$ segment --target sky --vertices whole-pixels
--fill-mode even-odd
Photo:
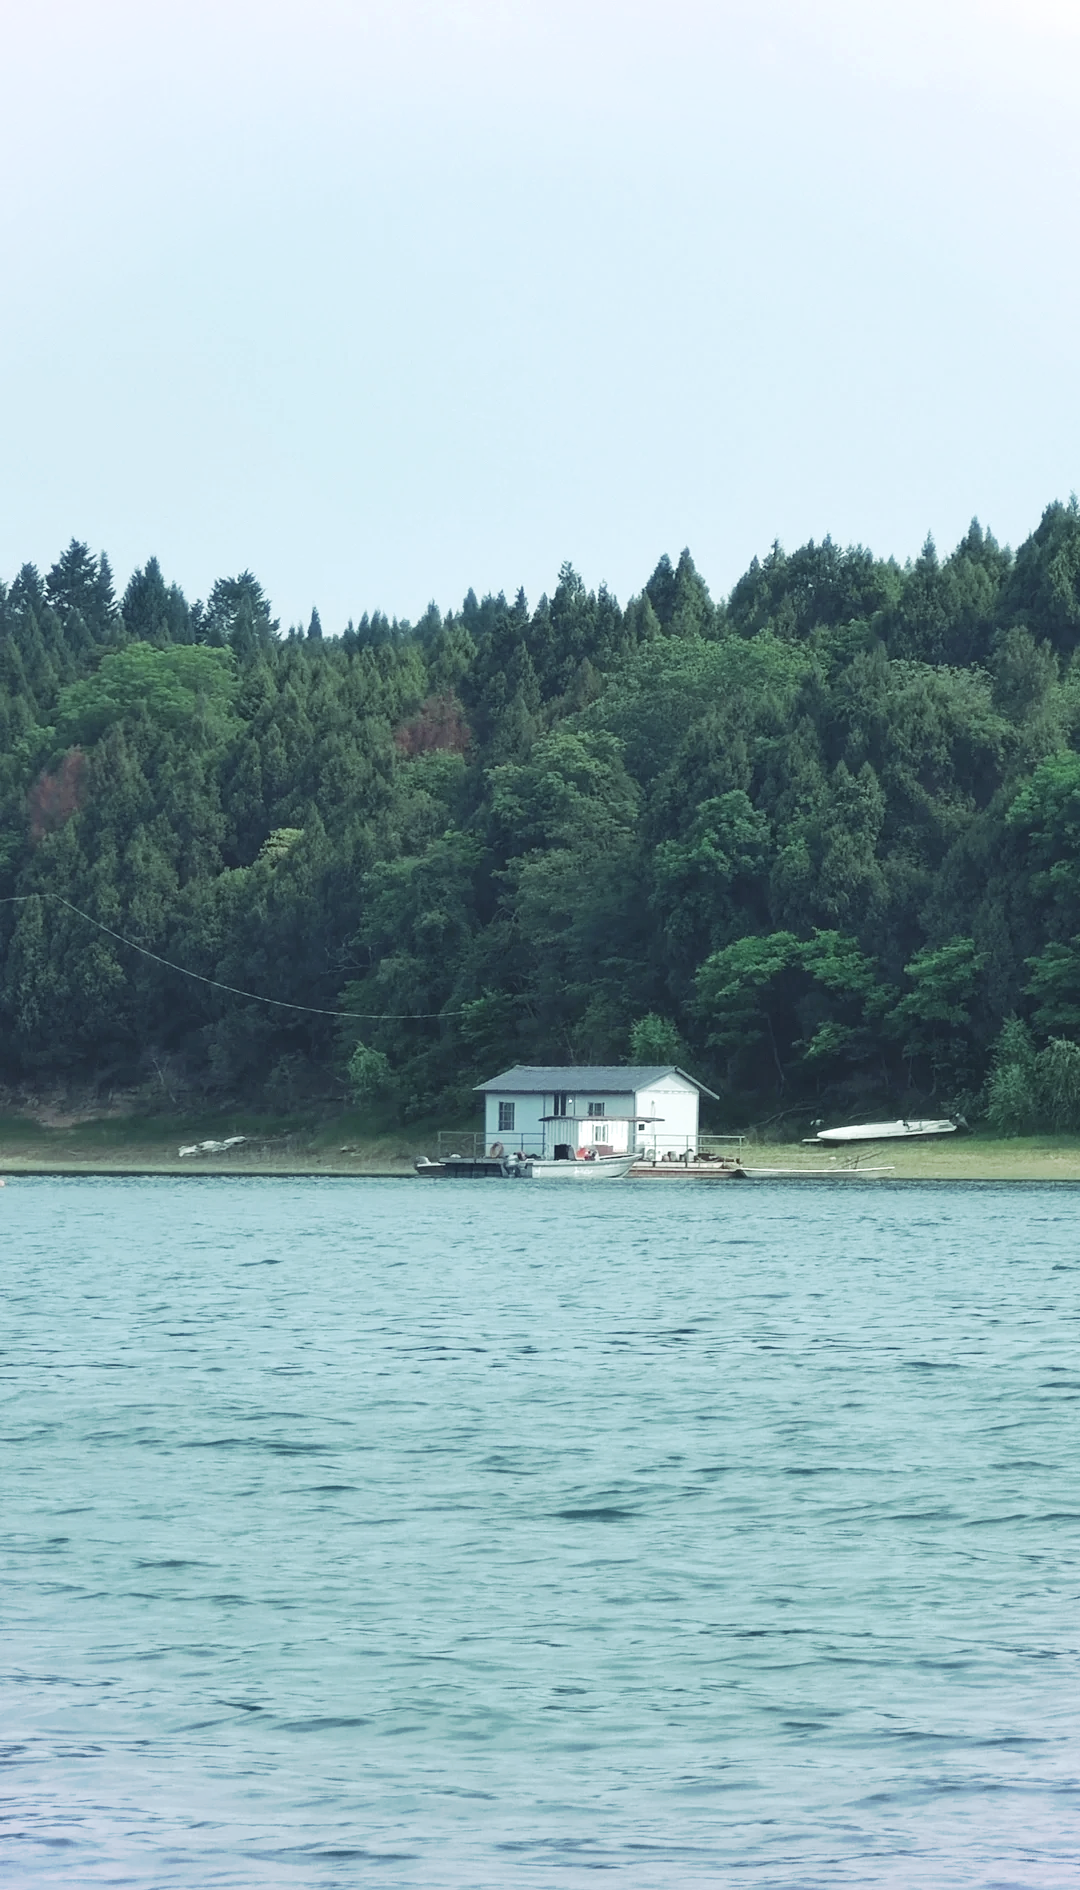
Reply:
[[[4,108],[0,126],[0,578],[29,560],[46,569],[73,536],[108,552],[120,584],[152,554],[192,598],[223,575],[254,569],[285,625],[318,610],[328,633],[375,607],[402,618],[458,605],[466,590],[550,592],[564,559],[624,600],[685,544],[718,597],[757,555],[825,536],[907,559],[930,533],[948,550],[976,515],[1006,543],[1022,541],[1047,503],[1080,487],[1079,0],[445,0],[0,0]]]

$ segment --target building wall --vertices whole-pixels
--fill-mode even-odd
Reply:
[[[509,1153],[521,1148],[530,1155],[543,1153],[544,1129],[542,1117],[550,1112],[552,1098],[535,1094],[494,1096],[489,1094],[485,1098],[485,1144],[488,1151],[495,1142],[500,1142]],[[514,1104],[515,1126],[511,1131],[499,1127],[499,1104],[509,1102]]]
[[[633,1093],[601,1094],[579,1091],[574,1094],[575,1115],[568,1120],[566,1132],[559,1120],[548,1124],[552,1150],[557,1143],[568,1141],[576,1148],[606,1147],[617,1153],[625,1153],[632,1145],[631,1136],[636,1135],[636,1120],[627,1120],[634,1117],[636,1102]],[[590,1116],[590,1104],[602,1107],[603,1115]]]
[[[575,1148],[591,1148],[599,1146],[616,1154],[626,1153],[636,1142],[636,1123],[624,1116],[617,1118],[613,1111],[603,1117],[583,1118],[569,1124],[569,1135],[563,1136],[559,1122],[549,1125],[555,1142],[569,1140]],[[630,1140],[633,1134],[635,1143]]]
[[[661,1158],[668,1152],[681,1155],[688,1150],[692,1155],[697,1153],[699,1126],[699,1092],[681,1078],[671,1076],[641,1092],[637,1096],[638,1121],[647,1123],[646,1129],[637,1128],[637,1141],[649,1153]]]
[[[572,1147],[591,1146],[598,1140],[620,1149],[629,1147],[630,1124],[611,1120],[609,1131],[603,1127],[609,1118],[632,1117],[637,1103],[632,1093],[613,1095],[576,1091],[572,1097],[574,1114],[569,1118],[551,1120],[554,1103],[554,1094],[539,1095],[532,1092],[485,1096],[485,1145],[489,1150],[496,1141],[501,1142],[506,1150],[523,1149],[526,1153],[551,1155],[556,1143],[569,1142]],[[499,1128],[500,1103],[514,1103],[514,1129]],[[604,1116],[589,1117],[589,1104],[603,1105]]]
[[[564,1121],[550,1121],[555,1097],[528,1093],[485,1096],[485,1147],[500,1142],[507,1151],[522,1149],[527,1153],[552,1155],[555,1144],[566,1141],[574,1147],[595,1145],[598,1140],[622,1151],[633,1143],[659,1158],[666,1153],[697,1153],[699,1093],[692,1085],[674,1075],[636,1095],[631,1093],[598,1095],[582,1091],[572,1092],[574,1114]],[[499,1103],[514,1104],[514,1129],[499,1127]],[[603,1117],[589,1115],[589,1103],[603,1104]],[[608,1129],[603,1128],[607,1118],[613,1118]],[[631,1118],[629,1124],[616,1118]]]

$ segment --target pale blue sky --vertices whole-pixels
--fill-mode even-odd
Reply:
[[[777,536],[788,546],[825,534],[912,556],[929,530],[948,548],[975,514],[1010,543],[1027,534],[1047,501],[1080,485],[1079,5],[1073,0],[716,0],[395,0],[35,0],[0,0],[5,104],[0,133],[1,574],[52,561],[73,534],[109,551],[120,583],[153,552],[192,597],[225,572],[254,568],[286,624],[318,605],[328,632],[367,607],[416,618],[432,596],[446,608],[467,588],[549,590],[564,558],[626,599],[664,552],[687,545],[717,595]]]

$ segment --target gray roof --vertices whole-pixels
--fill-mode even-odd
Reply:
[[[677,1074],[691,1084],[702,1094],[716,1100],[715,1093],[679,1067],[670,1066],[517,1066],[474,1088],[485,1093],[543,1094],[557,1091],[617,1094],[633,1093],[652,1086],[668,1075]]]

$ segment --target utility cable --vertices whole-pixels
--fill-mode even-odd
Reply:
[[[247,991],[179,965],[126,937],[79,908],[56,892],[42,892],[0,898],[0,905],[29,902],[36,899],[53,900],[125,947],[172,971],[211,987],[248,1000],[299,1013],[337,1019],[357,1019],[361,1021],[425,1021],[462,1016],[465,1009],[409,1014],[366,1013],[355,1011],[341,1011],[303,1005]]]

